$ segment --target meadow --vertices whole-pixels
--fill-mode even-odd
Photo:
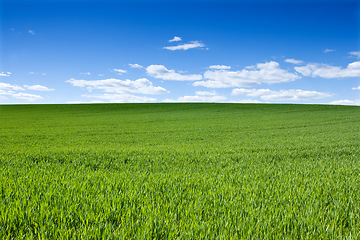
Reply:
[[[0,239],[360,239],[360,107],[352,106],[258,104],[205,104],[180,103],[176,104],[111,104],[67,105],[1,105],[0,111]]]

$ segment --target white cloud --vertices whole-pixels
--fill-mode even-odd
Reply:
[[[245,99],[236,101],[234,102],[238,103],[263,103],[261,101],[249,99]]]
[[[360,86],[356,87],[351,88],[354,90],[360,90]]]
[[[290,59],[286,59],[285,62],[295,64],[301,64],[304,62],[302,60]]]
[[[128,65],[132,68],[144,68],[144,67],[138,64],[130,64]]]
[[[354,50],[353,52],[349,52],[349,54],[354,56],[360,58],[360,52],[355,52]]]
[[[287,82],[293,81],[302,77],[287,71],[280,68],[278,63],[273,61],[263,63],[259,63],[255,66],[247,67],[240,71],[216,70],[213,71],[209,70],[204,73],[204,77],[210,80],[196,82],[192,85],[197,86],[202,86],[210,88],[219,88],[242,87],[248,87],[260,85],[263,83],[269,84]]]
[[[151,98],[143,96],[139,96],[128,94],[102,94],[98,95],[81,95],[84,97],[90,98],[94,98],[106,100],[113,103],[138,103],[151,102],[155,102],[158,100],[155,98]]]
[[[106,103],[106,102],[98,100],[93,100],[91,101],[70,101],[65,103],[70,104],[85,104],[100,103]]]
[[[3,90],[23,90],[25,89],[19,86],[13,85],[6,83],[4,83],[0,82],[0,89]]]
[[[179,98],[175,100],[171,99],[166,99],[162,102],[222,102],[226,100],[226,97],[222,96],[210,96],[212,97],[204,96],[199,96],[195,95],[197,96],[187,96],[179,97]]]
[[[25,88],[29,90],[40,91],[54,91],[54,89],[50,89],[44,86],[38,85],[34,85],[30,86],[28,85],[24,85]]]
[[[240,88],[232,90],[232,96],[243,95],[251,97],[260,97],[260,99],[267,101],[304,101],[314,99],[318,99],[330,97],[333,96],[330,94],[321,92],[313,91],[295,90],[294,89],[286,90],[275,91],[268,89],[249,89]]]
[[[11,75],[11,72],[0,72],[0,76],[6,76],[7,77]]]
[[[40,75],[44,76],[47,74],[45,73],[38,73],[34,72],[30,72],[27,74],[34,75]]]
[[[216,94],[216,92],[214,91],[211,92],[207,91],[196,91],[195,94],[201,96],[215,96]]]
[[[202,79],[202,75],[198,74],[193,74],[185,75],[178,73],[175,72],[175,70],[170,70],[165,67],[166,66],[160,65],[151,65],[146,68],[147,74],[155,78],[165,80],[185,81],[193,81],[200,80]]]
[[[22,99],[28,101],[33,101],[41,99],[43,99],[44,98],[38,95],[31,94],[20,92],[16,92],[18,91],[22,91],[26,90],[24,88],[19,86],[13,85],[6,83],[0,83],[0,96],[4,97],[5,96],[9,96],[18,99]],[[26,87],[27,87],[27,85],[23,86]]]
[[[333,49],[326,49],[322,52],[327,53],[337,51]]]
[[[337,66],[332,66],[325,64],[318,64],[316,63],[312,64],[308,64],[304,66],[294,68],[295,70],[305,76],[314,77],[318,77],[330,79],[331,78],[335,78],[356,77],[360,77],[360,61],[356,61],[358,62],[353,62],[349,64],[346,68],[342,68]]]
[[[211,69],[226,70],[230,69],[231,67],[230,66],[222,65],[213,65],[208,67]]]
[[[201,48],[206,46],[204,44],[199,42],[200,41],[192,41],[189,43],[183,44],[175,46],[172,46],[164,47],[164,49],[167,49],[172,51],[177,50],[186,50],[194,48]]]
[[[120,69],[113,69],[113,71],[120,75],[123,75],[121,74],[128,72],[126,70]]]
[[[86,88],[88,91],[97,90],[101,90],[107,93],[130,94],[128,93],[147,94],[159,94],[168,93],[168,91],[161,87],[154,87],[151,81],[145,78],[138,79],[134,81],[128,80],[122,80],[111,78],[112,79],[99,80],[95,80],[91,81],[83,80],[69,79],[71,80],[65,81],[70,83],[74,86]]]
[[[360,106],[360,99],[356,99],[358,100],[339,100],[330,102],[330,104],[339,105],[355,105]]]
[[[84,72],[79,74],[83,75],[91,75],[91,73],[89,72]]]
[[[181,37],[174,36],[174,38],[170,40],[169,41],[169,42],[173,42],[182,41]]]
[[[35,35],[35,32],[32,30],[28,30],[28,33],[32,35]]]
[[[42,99],[44,98],[38,95],[31,94],[25,93],[15,93],[11,95],[13,97],[17,99],[22,99],[28,101],[33,101]]]

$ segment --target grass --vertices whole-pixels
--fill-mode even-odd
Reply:
[[[360,239],[360,108],[347,106],[304,105],[228,104],[94,104],[90,105],[26,105],[0,106],[0,239],[11,239],[214,239]]]

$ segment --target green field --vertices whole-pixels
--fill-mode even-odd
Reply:
[[[315,105],[225,104],[94,104],[90,105],[14,105],[0,106],[0,239],[195,239],[360,239],[360,107]]]

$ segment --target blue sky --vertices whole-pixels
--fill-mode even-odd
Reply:
[[[148,1],[131,0],[115,1],[64,1],[1,0],[0,21],[1,26],[0,45],[0,104],[23,103],[154,102],[222,102],[307,103],[360,105],[359,1],[346,0],[284,1],[232,1],[208,0],[180,1],[176,0]]]

